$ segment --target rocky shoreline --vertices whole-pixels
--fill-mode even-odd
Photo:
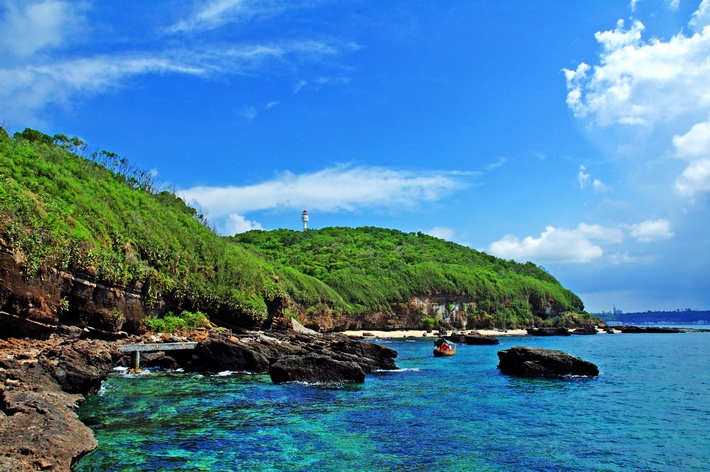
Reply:
[[[97,446],[92,431],[77,418],[76,410],[87,395],[96,393],[114,367],[129,364],[130,358],[121,351],[121,344],[155,341],[147,337],[127,337],[117,342],[94,339],[76,339],[77,330],[69,330],[70,336],[54,336],[47,340],[21,339],[0,340],[0,470],[25,471],[45,470],[58,471],[71,470],[78,460]],[[197,334],[197,349],[186,351],[155,352],[144,356],[143,365],[197,372],[239,372],[268,373],[274,382],[301,381],[317,383],[340,382],[363,382],[366,374],[378,370],[396,370],[395,360],[397,352],[382,345],[363,342],[344,335],[314,333],[283,330],[266,334],[257,332],[238,335],[211,333]]]
[[[76,411],[86,396],[98,392],[102,382],[116,366],[130,366],[130,355],[122,352],[121,345],[177,341],[192,341],[198,344],[192,350],[145,353],[142,357],[142,366],[169,369],[182,369],[187,372],[245,372],[269,374],[274,383],[301,381],[312,383],[364,382],[366,374],[379,370],[396,370],[397,352],[384,345],[366,342],[375,335],[362,337],[345,334],[322,334],[304,328],[292,321],[268,332],[247,331],[237,334],[213,331],[194,332],[188,337],[129,336],[125,333],[109,333],[66,326],[44,340],[30,339],[0,339],[0,470],[26,471],[37,470],[71,470],[78,460],[97,446],[92,431],[77,418]],[[527,358],[512,363],[524,365],[507,368],[503,353],[501,371],[521,375],[548,374],[597,375],[588,371],[567,370],[567,364],[577,366],[579,359],[553,359],[551,368],[542,361],[540,352],[525,352]],[[496,336],[459,332],[445,335],[452,341],[463,344],[497,344]],[[575,333],[560,329],[548,329],[519,334],[531,336],[547,335],[594,334],[597,330],[580,330]],[[688,332],[705,330],[678,330],[623,327],[622,333],[667,332]],[[500,332],[495,335],[514,334]]]

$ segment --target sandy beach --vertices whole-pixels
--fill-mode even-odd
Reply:
[[[351,330],[342,333],[351,336],[362,336],[367,333],[373,336],[364,336],[385,339],[416,338],[428,337],[429,338],[438,338],[438,331],[433,331],[429,333],[423,330],[411,330],[389,331],[367,330]],[[528,334],[525,329],[511,329],[506,331],[490,330],[474,330],[483,335],[490,336],[523,336]],[[461,333],[468,333],[472,330],[462,330]]]

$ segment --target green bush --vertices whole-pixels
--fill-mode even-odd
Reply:
[[[169,311],[163,318],[146,318],[144,322],[146,326],[150,331],[171,334],[186,330],[192,330],[196,328],[206,328],[210,326],[209,318],[203,313],[199,311],[192,313],[188,311],[184,311],[178,316]]]

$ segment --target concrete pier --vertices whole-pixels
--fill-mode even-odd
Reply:
[[[135,371],[140,371],[140,352],[152,352],[176,350],[190,350],[195,349],[198,343],[196,342],[174,342],[172,343],[157,343],[135,344],[124,344],[119,346],[123,353],[131,353],[131,369]]]

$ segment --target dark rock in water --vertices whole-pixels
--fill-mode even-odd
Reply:
[[[583,326],[572,331],[571,334],[576,335],[594,335],[598,334],[596,327],[592,325],[583,325]]]
[[[211,337],[199,343],[197,350],[200,360],[202,369],[209,372],[234,371],[245,372],[266,373],[270,365],[269,358],[271,352],[269,348],[257,343],[247,343],[225,337]]]
[[[341,361],[319,353],[312,352],[304,356],[289,356],[279,360],[269,368],[269,373],[273,382],[278,383],[296,381],[300,381],[312,383],[333,383],[346,382],[363,383],[365,379],[365,372],[357,363],[350,361]]]
[[[498,367],[502,373],[507,374],[527,377],[576,375],[585,376],[597,376],[599,372],[597,366],[592,363],[558,350],[551,350],[547,349],[516,346],[505,350],[499,351],[498,355],[500,362]]]
[[[345,354],[350,356],[354,356],[354,361],[367,373],[377,370],[397,370],[394,360],[398,354],[396,351],[383,345],[366,342],[360,342],[349,339],[345,337],[335,337],[326,350],[338,354]]]
[[[563,327],[555,328],[542,327],[540,328],[528,328],[527,331],[528,334],[534,336],[569,336],[570,334],[568,329]]]
[[[383,345],[357,341],[342,335],[326,335],[288,330],[283,330],[271,333],[274,337],[256,333],[251,337],[245,337],[240,340],[226,337],[212,337],[200,342],[196,351],[200,361],[197,370],[216,372],[227,370],[261,373],[269,371],[269,366],[287,357],[305,356],[310,353],[315,353],[339,362],[354,362],[365,374],[377,370],[397,370],[394,362],[397,352]],[[332,364],[338,369],[338,364]]]
[[[485,336],[478,333],[470,333],[465,335],[461,334],[456,334],[450,335],[445,337],[446,339],[458,344],[475,345],[493,345],[500,344],[499,340],[494,336]]]
[[[61,344],[44,352],[42,364],[46,371],[52,375],[64,391],[71,393],[91,394],[99,391],[102,381],[106,379],[108,372],[115,366],[122,356],[121,350],[115,344],[91,340],[80,340],[75,342]]]
[[[615,332],[613,328],[607,328],[606,331],[607,334],[615,334]]]
[[[78,459],[98,446],[90,429],[79,421],[74,411],[83,400],[82,395],[95,391],[113,366],[112,362],[120,357],[120,350],[114,346],[100,341],[68,341],[64,340],[26,341],[13,339],[8,341],[0,341],[0,471],[71,470]]]
[[[622,326],[617,328],[623,333],[682,333],[681,329],[677,328],[650,326],[639,327],[637,326]]]

